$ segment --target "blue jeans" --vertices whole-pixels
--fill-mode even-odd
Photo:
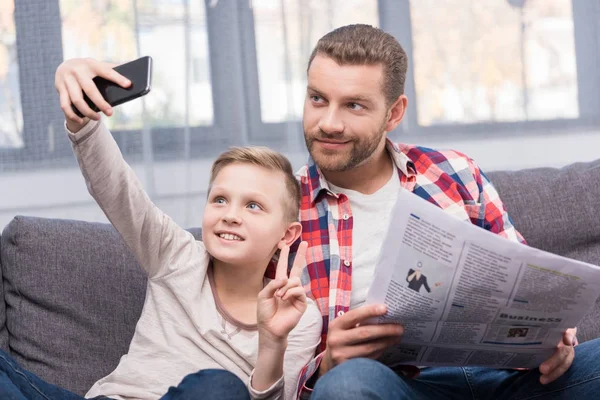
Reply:
[[[46,382],[32,373],[20,367],[17,362],[4,351],[0,350],[0,400],[81,400],[85,398],[67,390]],[[161,400],[189,400],[204,399],[249,400],[249,393],[244,383],[232,373],[224,370],[207,369],[186,376],[177,387],[171,387]],[[100,400],[109,398],[100,396],[94,399]]]
[[[525,371],[471,367],[423,368],[419,377],[412,379],[397,374],[391,369],[376,361],[362,358],[347,361],[337,366],[320,378],[315,385],[311,400],[362,399],[469,399],[477,400],[492,399],[524,400],[529,399],[589,399],[600,398],[600,338],[575,346],[575,359],[570,369],[552,383],[545,385],[539,383],[540,374],[537,368]]]

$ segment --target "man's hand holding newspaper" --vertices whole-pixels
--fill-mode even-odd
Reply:
[[[366,304],[385,304],[388,312],[368,322],[379,324],[397,323],[404,327],[404,335],[400,344],[388,348],[379,359],[393,368],[402,365],[441,366],[482,366],[496,368],[540,368],[541,384],[550,383],[569,369],[574,357],[575,326],[594,305],[600,291],[600,267],[565,258],[508,240],[467,222],[467,214],[456,217],[402,189],[390,219],[390,228],[382,247],[374,278]]]

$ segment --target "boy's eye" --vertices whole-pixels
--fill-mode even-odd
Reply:
[[[262,209],[260,205],[259,204],[255,202],[250,202],[247,207],[250,209],[255,210],[260,210]]]
[[[214,203],[219,204],[225,204],[225,199],[221,197],[218,197],[214,199]]]
[[[311,101],[316,102],[314,103],[322,102],[323,100],[321,96],[315,95],[311,95],[310,97]]]

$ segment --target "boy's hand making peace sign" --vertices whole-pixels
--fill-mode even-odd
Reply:
[[[260,335],[266,335],[265,339],[280,342],[286,340],[289,333],[298,323],[307,307],[305,292],[300,280],[301,274],[306,264],[305,255],[307,248],[307,243],[302,241],[296,254],[289,278],[287,276],[287,271],[289,252],[289,246],[285,245],[281,249],[276,271],[276,278],[265,286],[258,296],[257,309],[257,320]]]

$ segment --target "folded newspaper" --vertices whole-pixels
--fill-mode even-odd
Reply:
[[[508,240],[457,218],[403,189],[399,194],[390,219],[390,227],[383,244],[367,300],[368,304],[387,304],[388,313],[372,323],[398,322],[404,325],[405,331],[401,344],[387,351],[383,356],[395,364],[427,366],[483,366],[497,368],[534,368],[551,356],[566,329],[575,327],[593,306],[600,293],[600,267],[559,256]]]

